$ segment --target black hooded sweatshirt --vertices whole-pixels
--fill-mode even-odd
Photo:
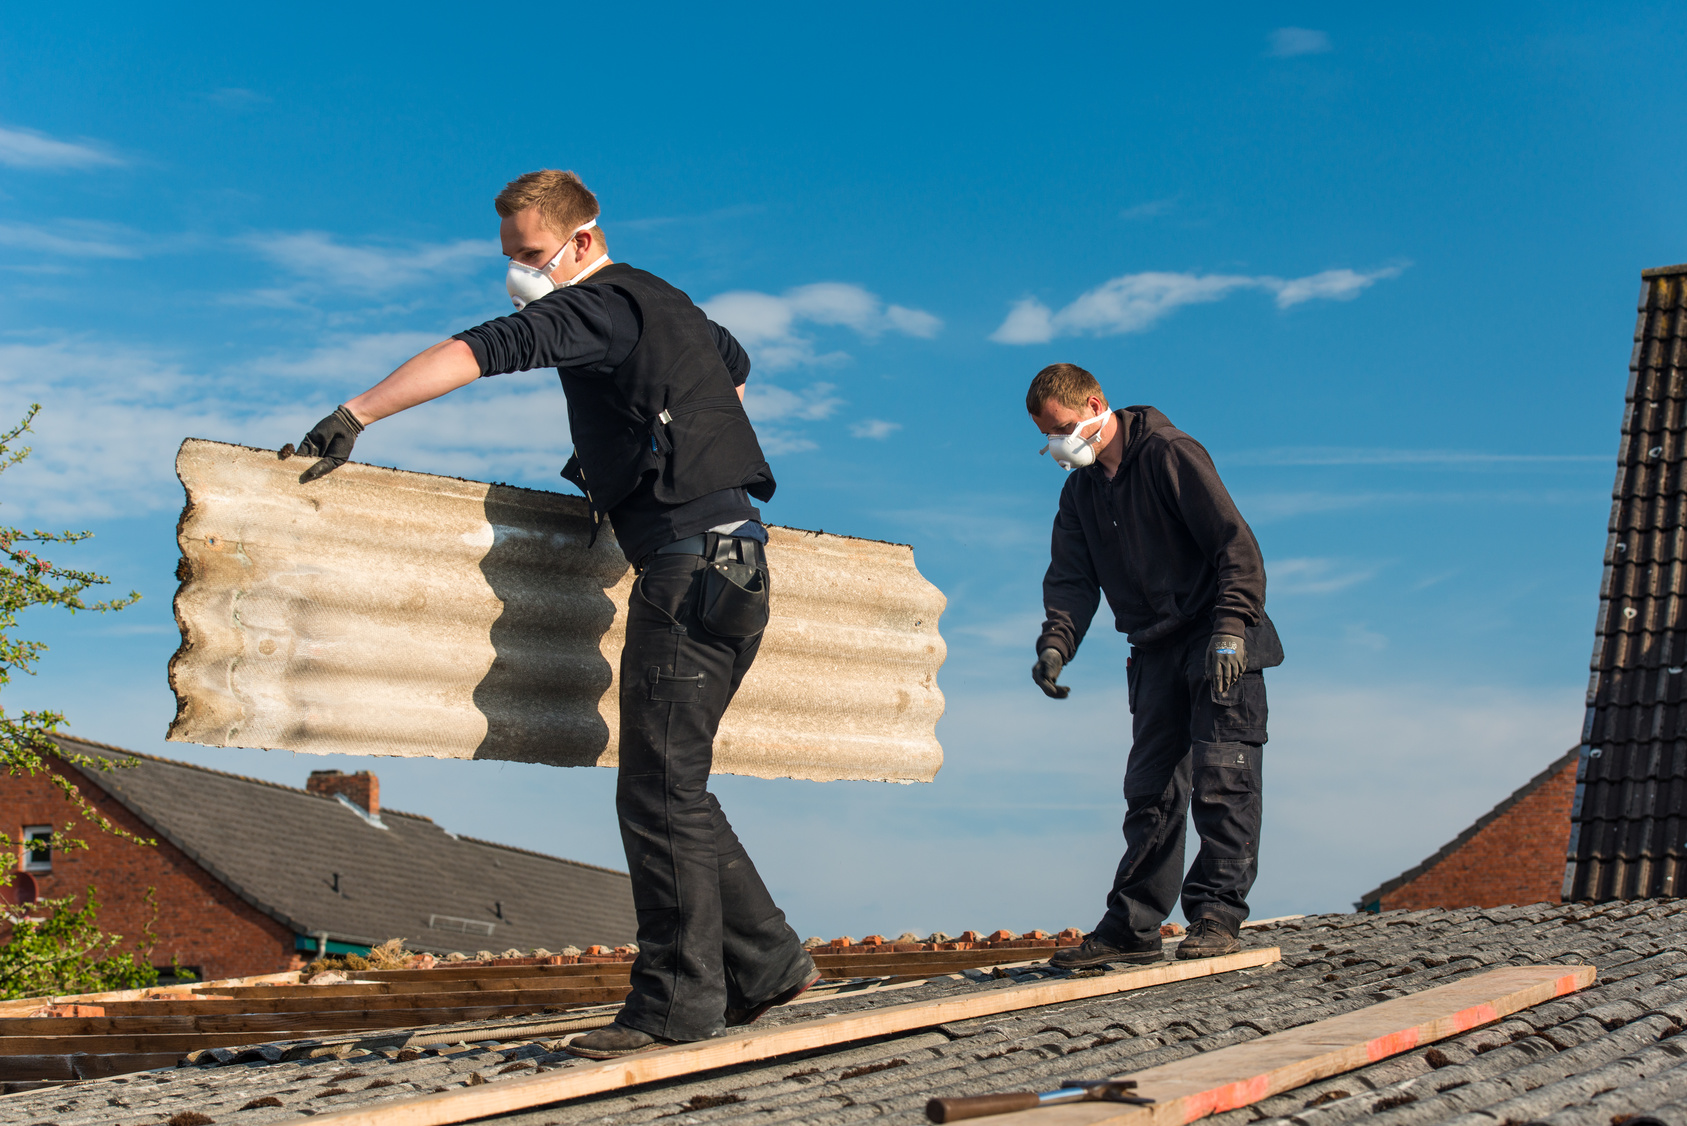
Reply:
[[[1065,482],[1053,528],[1050,564],[1043,583],[1046,618],[1036,650],[1053,647],[1069,662],[1085,635],[1104,592],[1117,624],[1133,646],[1151,646],[1196,626],[1240,636],[1247,627],[1267,626],[1269,653],[1250,654],[1252,668],[1276,663],[1282,656],[1264,610],[1266,577],[1258,543],[1223,485],[1207,451],[1152,406],[1131,406],[1115,412],[1127,443],[1119,471],[1110,481],[1099,463],[1071,472]]]

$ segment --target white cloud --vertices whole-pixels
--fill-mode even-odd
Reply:
[[[900,423],[877,419],[867,419],[852,424],[849,431],[854,437],[866,439],[882,440],[886,438],[892,433],[903,428]]]
[[[1057,312],[1051,310],[1035,297],[1027,296],[1015,304],[990,339],[999,343],[1016,344],[1045,343],[1059,336],[1093,335],[1103,336],[1145,331],[1174,310],[1187,305],[1217,302],[1240,290],[1260,290],[1274,294],[1278,308],[1287,308],[1315,299],[1349,300],[1379,280],[1399,275],[1401,267],[1390,267],[1366,273],[1343,269],[1287,280],[1267,275],[1203,275],[1187,273],[1147,272],[1116,277],[1085,293]]]
[[[309,282],[331,287],[373,293],[412,286],[421,278],[461,274],[500,255],[498,244],[490,240],[465,239],[447,243],[398,245],[347,245],[325,232],[307,231],[298,233],[258,235],[242,240],[250,249]]]
[[[1268,34],[1268,56],[1282,58],[1329,52],[1334,48],[1328,33],[1320,30],[1292,27],[1281,27]]]
[[[334,381],[357,386],[359,390],[383,378],[401,363],[444,338],[441,333],[395,332],[344,336],[302,354],[279,353],[253,361],[250,366],[254,373],[303,380]]]
[[[183,501],[173,459],[182,439],[192,436],[273,448],[297,439],[348,394],[373,382],[391,368],[387,357],[416,350],[402,333],[350,338],[298,358],[278,355],[261,364],[262,373],[340,380],[342,386],[307,391],[285,379],[254,379],[251,365],[228,371],[189,371],[167,353],[71,337],[45,343],[0,343],[0,423],[17,419],[32,401],[44,405],[27,442],[35,453],[0,480],[0,498],[10,519],[21,512],[52,521],[175,510]],[[553,380],[507,376],[485,381],[372,426],[358,440],[355,459],[420,471],[516,482],[567,491],[557,475],[571,448],[564,396]]]
[[[0,165],[21,168],[46,170],[87,168],[122,165],[124,161],[90,144],[61,141],[34,130],[0,126]]]
[[[847,358],[841,353],[816,353],[814,339],[798,329],[801,324],[848,327],[869,341],[889,331],[920,338],[933,338],[941,329],[942,321],[930,313],[893,304],[886,306],[878,296],[858,286],[841,283],[817,283],[791,289],[779,296],[753,291],[729,291],[702,303],[707,315],[733,332],[759,367],[770,372],[799,365],[834,363]]]
[[[0,223],[0,246],[36,251],[73,258],[97,258],[120,259],[141,257],[142,236],[113,225],[88,222],[66,221],[56,231],[38,225],[17,223]]]
[[[1169,197],[1144,202],[1125,209],[1120,214],[1121,219],[1129,221],[1137,221],[1155,218],[1170,212],[1177,202],[1177,197]]]
[[[1398,276],[1399,268],[1389,268],[1363,274],[1344,268],[1326,271],[1302,278],[1290,280],[1275,286],[1276,303],[1279,308],[1287,308],[1315,299],[1350,300],[1377,281]],[[1260,279],[1267,288],[1272,288],[1271,279]]]
[[[828,418],[844,401],[832,395],[835,386],[827,383],[816,383],[798,393],[763,381],[753,381],[746,385],[745,410],[755,423],[788,421],[795,419],[814,421]]]
[[[1374,564],[1356,567],[1337,559],[1308,557],[1275,559],[1268,564],[1268,588],[1271,595],[1325,594],[1338,592],[1367,581],[1377,573],[1381,566]]]

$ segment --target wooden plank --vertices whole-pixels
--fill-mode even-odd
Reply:
[[[482,965],[474,963],[444,963],[428,969],[361,970],[355,972],[357,979],[375,981],[462,980],[498,977],[564,977],[607,972],[630,972],[631,961],[580,963],[550,966],[546,965],[512,966]]]
[[[612,1060],[335,1113],[317,1114],[312,1126],[438,1126],[537,1107],[572,1098],[833,1045],[919,1029],[944,1023],[1113,994],[1278,962],[1280,950],[1266,947],[1213,958],[1166,962],[1103,975],[971,992],[954,997],[887,1007],[757,1031],[752,1028],[702,1042],[674,1046]]]
[[[295,982],[299,978],[296,970],[269,974],[219,980],[206,983],[191,983],[173,986],[91,993],[44,996],[0,1001],[0,1017],[25,1015],[47,1005],[80,1003],[87,1004],[136,1000],[152,997],[190,997],[198,990],[269,983]]]
[[[465,979],[446,978],[409,981],[349,982],[341,984],[316,986],[298,985],[264,985],[205,990],[198,996],[278,998],[394,995],[410,993],[450,993],[480,991],[505,991],[521,989],[552,990],[627,985],[629,973],[622,969],[618,972],[584,974],[565,977],[532,977]]]
[[[302,1013],[245,1013],[139,1017],[39,1018],[15,1022],[29,1027],[5,1028],[6,1035],[0,1035],[0,1054],[21,1049],[12,1047],[19,1042],[47,1037],[97,1038],[102,1037],[139,1037],[199,1032],[236,1033],[258,1036],[290,1032],[295,1029],[330,1030],[401,1028],[447,1023],[463,1023],[539,1012],[548,1007],[529,1002],[505,1005],[481,1005],[423,1009],[352,1010]],[[605,1000],[618,1002],[626,995],[623,991]]]
[[[110,1015],[99,1017],[27,1018],[0,1020],[0,1044],[19,1036],[139,1034],[154,1032],[221,1031],[239,1028],[262,1030],[307,1026],[315,1028],[365,1026],[354,1022],[369,1021],[368,1027],[388,1027],[483,1019],[480,1013],[533,1012],[548,1008],[564,1009],[623,1001],[628,991],[624,988],[570,992],[560,999],[547,1000],[535,994],[489,994],[486,999],[437,1006],[363,1005],[351,999],[341,1008],[322,1007],[305,1010],[256,1011],[242,1007],[206,1012],[163,1011],[141,1015]],[[208,1002],[178,1002],[182,1005],[204,1005]],[[375,1003],[394,999],[375,997]]]
[[[201,998],[160,1002],[135,1002],[107,1003],[104,1014],[108,1017],[153,1017],[223,1013],[304,1013],[353,1010],[445,1008],[522,1004],[529,1006],[599,1004],[623,999],[629,990],[627,981],[614,984],[584,988],[377,995],[342,994],[338,996],[291,998]],[[34,1030],[14,1023],[18,1020],[67,1019],[63,1018],[0,1018],[0,1035]]]
[[[1266,1098],[1498,1020],[1510,1014],[1588,987],[1596,978],[1593,966],[1547,965],[1503,968],[1343,1015],[1135,1073],[1136,1094],[1156,1100],[1152,1106],[1088,1103],[1049,1107],[990,1117],[991,1126],[1179,1126],[1207,1115],[1247,1106]]]

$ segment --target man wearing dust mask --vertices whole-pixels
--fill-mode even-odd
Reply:
[[[638,919],[638,944],[629,997],[613,1024],[572,1041],[570,1052],[603,1060],[675,1042],[706,1039],[793,999],[818,978],[813,962],[778,909],[707,785],[718,722],[756,655],[769,610],[765,531],[751,499],[770,500],[776,484],[741,402],[750,362],[736,340],[677,289],[653,275],[608,259],[596,198],[572,172],[545,170],[517,177],[496,198],[509,293],[517,311],[458,334],[406,362],[376,386],[338,407],[307,435],[297,452],[319,458],[300,478],[305,485],[344,463],[364,426],[485,377],[555,366],[566,394],[574,453],[562,472],[589,500],[595,537],[605,517],[637,575],[630,596],[620,674],[619,774],[616,803]]]
[[[1111,410],[1095,376],[1072,364],[1054,364],[1037,374],[1027,394],[1026,407],[1048,444],[1043,448],[1068,474],[1061,493],[1043,588],[1046,620],[1036,644],[1035,683],[1051,698],[1064,701],[1071,690],[1057,681],[1064,665],[1074,659],[1103,595],[1132,648],[1125,669],[1133,734],[1124,778],[1126,847],[1100,922],[1081,946],[1056,952],[1050,962],[1071,970],[1114,962],[1151,962],[1163,957],[1160,927],[1180,898],[1190,927],[1177,952],[1181,959],[1235,952],[1257,866],[1261,805],[1261,764],[1267,708],[1262,669],[1282,663],[1282,648],[1264,608],[1266,577],[1259,547],[1202,446],[1151,406]],[[1202,846],[1186,876],[1184,872],[1185,811],[1191,811]]]

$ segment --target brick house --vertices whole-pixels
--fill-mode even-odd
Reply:
[[[1428,859],[1361,897],[1354,907],[1364,911],[1406,909],[1485,907],[1560,901],[1564,872],[1564,858],[1571,834],[1571,810],[1577,782],[1578,746],[1563,755]]]
[[[631,941],[637,932],[629,879],[624,873],[452,834],[426,817],[380,808],[377,776],[316,770],[299,789],[65,737],[64,747],[133,765],[107,772],[57,765],[106,818],[157,846],[140,847],[85,824],[49,778],[0,774],[0,812],[8,835],[32,842],[23,846],[14,887],[0,890],[13,903],[97,891],[101,929],[125,936],[126,949],[151,931],[153,965],[190,967],[203,980],[296,969],[318,953],[361,952],[389,938],[403,938],[410,949],[438,953],[460,950],[613,945]],[[90,847],[62,853],[52,848],[51,835],[61,830],[86,841]]]

